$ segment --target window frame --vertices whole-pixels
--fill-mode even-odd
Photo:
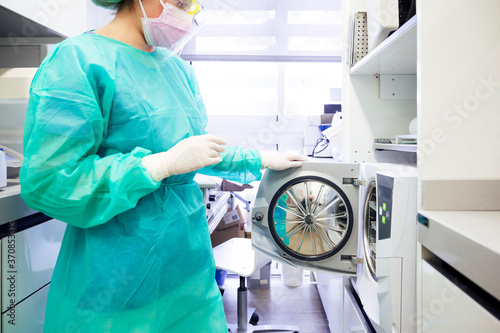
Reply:
[[[277,113],[272,115],[218,115],[208,114],[209,122],[207,128],[208,132],[225,138],[229,145],[236,145],[248,148],[283,151],[300,150],[304,147],[303,138],[304,127],[308,122],[308,115],[285,115],[285,73],[284,66],[279,66],[278,83],[278,98]],[[181,54],[181,58],[192,64],[198,62],[266,62],[279,63],[342,63],[342,55],[288,55],[266,54],[208,54],[196,52],[195,42],[193,40],[184,47],[185,52]],[[282,40],[288,40],[296,30],[297,24],[289,30],[288,16],[284,17],[291,10],[304,10],[304,0],[288,0],[275,2],[277,16],[275,20],[277,31],[275,35],[280,35]],[[246,3],[253,9],[261,7],[266,11],[270,5],[269,0],[250,0]],[[314,10],[319,11],[324,10],[321,1],[311,3],[307,3],[307,10]],[[244,0],[222,0],[223,2],[244,4]],[[341,1],[337,0],[335,10],[341,11]],[[220,9],[230,10],[231,5],[222,5]],[[238,10],[237,5],[231,9]],[[216,29],[221,25],[209,28]],[[338,37],[342,38],[341,31]]]

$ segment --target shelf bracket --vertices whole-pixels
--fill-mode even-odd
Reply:
[[[380,75],[379,78],[380,95],[380,99],[397,99],[401,100],[408,99],[416,99],[417,83],[417,79],[416,75]]]

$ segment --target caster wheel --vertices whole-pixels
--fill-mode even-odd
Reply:
[[[259,317],[257,313],[254,312],[251,317],[251,318],[249,322],[252,325],[257,325],[258,321],[259,321]]]

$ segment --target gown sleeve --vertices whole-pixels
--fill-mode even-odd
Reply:
[[[225,152],[221,154],[222,162],[198,170],[199,173],[211,176],[215,176],[245,184],[260,180],[262,175],[261,170],[261,158],[260,151],[255,149],[243,149],[242,147],[234,146],[226,146]],[[192,68],[188,68],[189,78],[191,87],[197,106],[202,114],[206,116],[206,111],[197,80]],[[209,122],[205,119],[205,126]],[[203,134],[207,134],[206,130]]]
[[[200,169],[198,172],[206,175],[220,177],[232,181],[234,181],[245,184],[260,180],[261,178],[261,156],[259,151],[254,149],[245,149],[235,146],[226,146],[225,152],[221,154],[222,162],[217,164]]]
[[[49,216],[79,227],[86,228],[105,223],[118,214],[135,207],[139,199],[152,192],[160,186],[141,164],[141,159],[152,152],[138,147],[131,152],[102,156],[97,155],[99,146],[106,134],[108,121],[114,93],[113,79],[102,69],[93,69],[86,65],[84,57],[73,47],[58,46],[40,67],[31,85],[23,139],[24,147],[24,160],[20,175],[21,181],[21,196],[28,206]]]

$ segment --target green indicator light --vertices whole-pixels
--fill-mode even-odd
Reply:
[[[384,216],[382,216],[382,223],[385,224],[386,222],[386,217]]]
[[[386,211],[387,205],[386,207],[386,203],[383,203],[383,210]]]

